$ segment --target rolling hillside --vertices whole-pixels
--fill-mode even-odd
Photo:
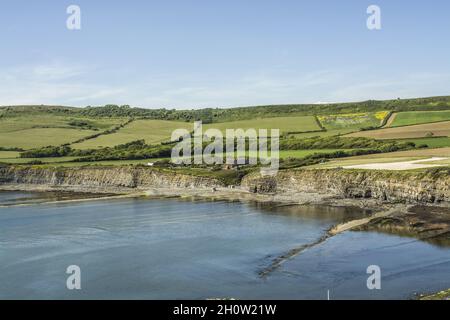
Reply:
[[[151,154],[157,155],[158,144],[169,141],[173,130],[183,128],[192,131],[194,120],[203,120],[203,131],[212,128],[222,130],[239,128],[244,129],[280,129],[283,141],[295,141],[308,138],[323,142],[320,137],[342,136],[347,137],[361,137],[394,143],[398,141],[404,143],[412,143],[421,148],[440,148],[450,146],[450,97],[434,97],[432,98],[404,99],[350,103],[317,105],[288,105],[247,107],[227,109],[175,110],[160,109],[152,110],[110,105],[103,107],[78,108],[59,106],[18,106],[0,107],[0,162],[21,163],[35,161],[51,163],[58,162],[63,164],[77,158],[72,156],[45,157],[37,158],[18,158],[21,150],[34,150],[49,146],[60,148],[67,146],[74,150],[80,150],[80,155],[105,148],[113,148],[141,140],[149,146],[154,146]],[[320,151],[334,153],[341,150],[347,152],[353,150],[347,148],[319,147],[317,152],[314,148],[285,150],[281,153],[281,158],[302,158]],[[125,163],[146,163],[139,159],[126,159]]]
[[[446,110],[442,111],[421,111],[405,112],[395,113],[393,120],[389,127],[395,127],[412,125],[428,123],[446,121],[450,121],[450,110]]]
[[[186,122],[159,120],[135,120],[116,132],[111,134],[103,135],[93,139],[86,140],[80,143],[72,144],[72,147],[78,149],[94,149],[104,147],[112,147],[116,145],[122,144],[137,140],[144,139],[149,144],[156,144],[165,141],[169,141],[172,131],[176,129],[181,128],[192,130],[192,124]]]
[[[0,117],[0,147],[4,147],[8,148],[15,147],[25,149],[36,148],[51,145],[59,145],[73,142],[80,139],[90,136],[102,131],[110,129],[124,121],[126,119],[110,118],[106,118],[92,119],[84,117],[76,117],[57,115],[53,114],[50,109],[49,113],[41,112],[36,114],[23,112],[12,116],[4,116]]]

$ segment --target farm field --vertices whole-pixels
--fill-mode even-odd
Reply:
[[[0,162],[1,160],[1,159],[6,158],[14,158],[18,157],[20,153],[19,152],[11,151],[0,151]]]
[[[17,158],[9,157],[0,157],[0,163],[19,164],[26,164],[35,161],[39,161],[47,163],[55,163],[71,161],[77,157],[63,157],[43,158],[21,158],[15,157]]]
[[[400,161],[418,160],[433,156],[440,157],[449,157],[450,137],[450,111],[415,111],[397,112],[389,121],[389,128],[362,131],[359,129],[379,126],[388,115],[390,111],[378,111],[366,112],[362,112],[344,113],[332,112],[328,115],[298,115],[275,117],[260,117],[250,120],[237,120],[226,122],[203,124],[203,132],[211,128],[216,128],[225,133],[225,129],[265,129],[278,128],[284,135],[282,139],[293,137],[297,138],[324,137],[339,135],[354,137],[364,137],[382,140],[394,140],[400,142],[413,142],[418,146],[428,145],[428,149],[423,148],[394,154],[375,154],[366,156],[337,159],[323,165],[325,166],[334,165],[336,160],[340,167],[343,163],[366,162],[366,159],[389,162],[394,158]],[[164,141],[169,141],[172,133],[175,129],[193,130],[193,122],[167,120],[137,119],[115,132],[77,143],[72,142],[115,127],[131,119],[114,113],[111,118],[107,116],[90,118],[85,115],[67,114],[55,114],[51,112],[31,113],[25,112],[0,115],[0,147],[31,149],[49,146],[59,146],[70,142],[73,149],[95,149],[105,147],[111,147],[137,140],[145,140],[147,144],[157,144]],[[102,164],[107,165],[120,165],[146,163],[156,159],[85,162],[70,163],[74,157],[27,159],[18,158],[19,152],[0,151],[0,162],[21,164],[39,160],[54,165],[74,166]],[[341,150],[350,151],[347,149],[317,149],[313,150],[280,150],[280,158],[301,158],[316,153],[330,153]],[[433,123],[414,123],[431,121]],[[327,131],[321,131],[323,126]]]
[[[94,119],[67,117],[48,114],[40,114],[36,115],[26,115],[14,117],[4,117],[0,118],[0,147],[16,147],[26,149],[37,148],[52,145],[59,145],[72,142],[85,137],[113,127],[123,122],[125,120],[117,118]],[[75,124],[82,123],[86,125],[86,128],[81,128]]]
[[[347,114],[329,115],[321,115],[317,117],[321,123],[327,130],[346,129],[357,129],[368,127],[375,127],[380,126],[382,122],[389,113],[388,111],[382,111],[378,112],[358,113]]]
[[[105,135],[79,143],[71,145],[76,149],[93,149],[103,147],[110,147],[136,140],[143,139],[149,144],[153,144],[165,141],[169,141],[172,133],[176,129],[185,129],[192,131],[194,127],[193,123],[161,120],[136,120],[126,126],[113,134]],[[281,132],[298,131],[306,131],[321,130],[313,116],[302,116],[300,117],[282,117],[268,118],[208,124],[203,125],[203,132],[211,128],[218,129],[225,133],[225,129],[236,129],[240,128],[244,129],[253,128],[257,130],[261,128],[265,129],[280,128]]]
[[[172,133],[175,129],[182,128],[192,131],[193,129],[193,124],[185,122],[158,120],[136,120],[125,126],[115,133],[101,136],[94,139],[87,140],[80,143],[72,144],[71,147],[75,149],[94,149],[104,147],[112,147],[120,144],[124,144],[132,141],[144,139],[147,144],[152,144],[159,143],[163,141],[169,141]]]
[[[387,128],[380,129],[367,131],[363,131],[351,133],[346,136],[353,137],[364,137],[378,139],[396,139],[419,138],[423,138],[429,136],[431,133],[433,136],[442,137],[440,136],[446,137],[450,136],[450,121],[444,121],[446,122],[431,123],[399,127]]]
[[[29,149],[43,147],[50,145],[59,145],[72,142],[93,134],[98,131],[80,129],[58,128],[31,128],[33,129],[28,129],[9,132],[2,132],[0,135],[0,146],[5,147],[17,147],[25,149]]]
[[[446,121],[450,120],[450,111],[446,110],[444,111],[416,111],[395,113],[395,117],[393,121],[390,125],[390,127],[394,127],[405,126],[435,122]]]
[[[402,151],[386,153],[358,156],[351,157],[332,160],[323,164],[319,165],[310,166],[309,168],[332,168],[375,163],[403,162],[410,161],[428,159],[434,157],[439,157],[450,158],[450,147],[446,148],[426,149]]]
[[[427,169],[444,166],[447,164],[439,163],[432,163],[434,162],[450,160],[447,158],[431,157],[433,158],[406,161],[386,162],[381,163],[379,162],[375,162],[367,164],[351,165],[347,166],[343,166],[344,169],[352,169],[375,170],[387,170],[402,171],[406,170]]]
[[[253,128],[257,130],[260,129],[280,129],[280,133],[287,132],[304,132],[321,130],[314,116],[294,116],[292,117],[282,117],[262,118],[250,120],[240,120],[229,122],[215,123],[203,125],[203,131],[211,128],[220,129],[223,133],[227,129],[240,129],[238,128],[246,129]]]
[[[83,117],[77,117],[63,116],[48,114],[35,114],[37,115],[29,114],[19,116],[5,117],[0,117],[0,133],[11,132],[35,128],[58,128],[79,129],[71,123],[77,121],[82,121],[88,124],[92,129],[105,130],[117,125],[125,121],[125,118],[99,118],[94,119]]]

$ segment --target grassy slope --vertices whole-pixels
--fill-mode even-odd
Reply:
[[[95,131],[89,130],[74,129],[54,128],[37,128],[33,129],[29,129],[17,131],[10,133],[2,133],[0,136],[0,145],[4,147],[19,147],[25,149],[29,149],[42,147],[50,145],[59,145],[71,142],[95,133]]]
[[[10,158],[14,158],[18,157],[20,153],[19,152],[11,151],[0,151],[0,162],[1,160],[1,159]]]
[[[220,130],[224,132],[227,129],[237,129],[241,128],[244,129],[253,128],[257,130],[260,129],[280,129],[280,133],[283,132],[305,132],[312,131],[321,130],[314,117],[312,116],[301,116],[299,117],[282,117],[262,118],[250,120],[244,120],[229,122],[220,123],[216,123],[204,125],[204,130],[211,128],[215,128]]]
[[[297,132],[321,130],[313,115],[297,116],[311,111],[320,115],[321,124],[327,128],[327,132],[310,132],[292,134],[298,137],[329,136],[354,132],[350,136],[363,136],[381,139],[393,139],[406,138],[418,144],[426,144],[432,147],[450,146],[450,138],[415,138],[424,136],[431,131],[437,136],[450,136],[450,121],[412,126],[404,126],[413,123],[442,121],[450,119],[450,111],[410,111],[397,113],[391,128],[377,130],[353,132],[361,128],[380,125],[382,110],[400,110],[432,108],[442,108],[445,103],[450,104],[450,97],[428,99],[395,100],[380,102],[369,102],[310,106],[306,105],[276,106],[263,106],[251,108],[215,109],[221,115],[215,120],[235,120],[228,122],[215,123],[204,125],[204,129],[217,128],[221,130],[241,128],[278,128],[283,132]],[[124,122],[125,118],[91,118],[83,117],[78,114],[79,109],[54,107],[50,108],[38,106],[33,108],[27,107],[13,108],[21,111],[8,114],[0,107],[0,146],[30,148],[67,143],[110,128]],[[168,140],[173,130],[179,128],[185,128],[192,131],[192,123],[176,121],[156,120],[137,120],[113,134],[101,136],[72,146],[82,149],[116,145],[143,138],[150,144]],[[79,119],[87,121],[100,131],[75,128],[67,123],[72,119]],[[316,150],[281,151],[280,157],[301,157],[318,151]],[[0,159],[12,159],[11,162],[27,162],[33,159],[14,159],[17,153],[0,153]],[[145,163],[145,160],[130,161],[114,161],[113,164]],[[249,115],[259,118],[251,120],[236,120],[236,116],[244,118]],[[39,159],[45,161],[66,161],[70,159]],[[365,157],[376,158],[378,154]],[[326,115],[326,110],[330,110],[331,115]],[[389,154],[386,159],[393,158]],[[369,112],[363,110],[377,110]],[[423,152],[423,150],[413,152]]]
[[[450,111],[423,111],[405,112],[397,113],[394,120],[390,126],[391,127],[405,126],[412,125],[443,121],[450,120]]]
[[[73,148],[84,149],[112,146],[129,142],[135,140],[144,139],[149,144],[158,143],[164,141],[169,141],[172,133],[176,129],[185,129],[192,131],[194,127],[193,123],[159,120],[136,120],[120,130],[116,133],[102,136],[76,144],[72,145]],[[240,128],[244,129],[253,128],[258,129],[263,128],[265,129],[278,128],[282,131],[306,131],[321,130],[313,116],[306,117],[283,117],[248,120],[209,124],[203,125],[203,131],[212,128],[221,130],[223,132],[227,129],[236,129]]]
[[[160,120],[136,120],[118,131],[118,132],[111,134],[99,136],[98,138],[87,140],[83,142],[71,145],[73,148],[80,149],[86,149],[104,147],[110,147],[136,140],[144,139],[149,144],[153,144],[169,140],[173,130],[180,128],[184,128],[190,131],[193,129],[193,125],[185,122],[181,122]]]
[[[0,147],[17,147],[27,149],[41,147],[51,145],[59,145],[72,142],[79,139],[110,128],[122,122],[124,119],[95,119],[79,118],[49,114],[21,114],[20,116],[6,117],[0,118]],[[100,130],[98,132],[91,129],[84,129],[68,124],[73,120],[79,120],[86,121],[94,129]]]

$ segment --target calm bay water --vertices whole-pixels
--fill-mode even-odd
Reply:
[[[372,232],[347,232],[334,237],[288,260],[266,278],[259,277],[258,273],[269,266],[274,259],[294,248],[316,241],[334,224],[366,214],[355,209],[320,207],[286,207],[270,208],[235,202],[209,202],[169,200],[123,199],[25,206],[0,207],[0,299],[91,299],[95,298],[156,299],[197,299],[230,297],[240,299],[326,299],[328,289],[331,299],[365,298],[370,299],[410,298],[416,292],[435,291],[450,287],[450,249],[418,241],[414,239]],[[382,272],[382,290],[368,290],[366,268],[370,265],[380,265]],[[34,197],[45,198],[45,194],[14,192],[0,192],[0,205],[20,202]],[[81,269],[81,290],[67,290],[65,269],[70,265],[78,265]]]

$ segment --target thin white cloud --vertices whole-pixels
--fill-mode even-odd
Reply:
[[[450,80],[450,75],[418,71],[412,74],[401,74],[385,76],[372,74],[366,70],[357,69],[349,70],[321,70],[313,72],[296,73],[292,71],[280,69],[271,71],[222,77],[182,74],[176,76],[170,75],[155,75],[142,73],[131,80],[126,76],[111,76],[108,71],[80,65],[65,63],[59,61],[35,66],[22,66],[0,70],[0,105],[29,104],[56,104],[80,106],[114,103],[153,108],[167,107],[172,108],[190,108],[259,105],[265,104],[312,103],[354,101],[372,99],[384,99],[402,97],[413,97],[448,94],[447,84]]]
[[[85,74],[88,70],[86,68],[78,66],[68,66],[63,64],[59,62],[56,62],[51,64],[45,65],[39,65],[32,68],[31,73],[32,76],[40,80],[61,80],[68,79]]]
[[[39,104],[57,104],[70,105],[77,102],[81,102],[98,99],[107,98],[115,99],[119,95],[123,93],[123,90],[89,84],[88,79],[95,70],[89,68],[84,66],[75,65],[58,62],[52,62],[52,63],[33,66],[21,66],[5,69],[0,72],[0,105]]]

